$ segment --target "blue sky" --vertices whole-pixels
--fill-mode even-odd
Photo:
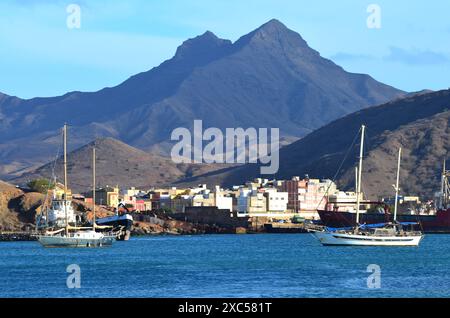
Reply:
[[[25,98],[60,95],[73,90],[94,91],[104,87],[117,85],[132,75],[149,69],[172,57],[177,47],[186,39],[210,30],[220,37],[235,40],[273,18],[279,19],[290,28],[301,34],[310,46],[349,71],[369,74],[378,80],[404,90],[413,91],[424,89],[445,89],[450,87],[450,1],[432,0],[409,1],[405,0],[343,0],[339,1],[265,0],[84,0],[77,1],[47,0],[1,0],[0,5],[0,92]],[[66,8],[73,2],[81,7],[81,29],[69,29],[66,24],[67,15]],[[371,29],[367,27],[367,7],[373,3],[381,7],[381,29]]]

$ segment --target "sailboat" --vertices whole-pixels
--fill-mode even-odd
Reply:
[[[64,211],[64,228],[55,231],[47,232],[43,235],[38,235],[38,241],[45,247],[60,247],[67,248],[69,247],[84,248],[102,247],[111,246],[115,239],[113,236],[108,236],[95,231],[96,226],[95,219],[95,200],[93,203],[93,223],[92,227],[83,228],[70,226],[69,223],[68,212],[72,203],[68,198],[68,186],[67,169],[67,125],[65,124],[63,129],[64,151],[64,196],[63,200],[60,200]],[[95,148],[93,149],[94,191],[95,196]]]
[[[364,246],[418,246],[423,237],[422,231],[407,230],[403,229],[408,226],[413,226],[417,224],[413,222],[403,223],[397,222],[398,197],[399,191],[399,180],[401,156],[401,148],[399,148],[397,171],[397,176],[395,188],[395,196],[394,219],[392,223],[366,224],[359,224],[359,218],[360,210],[362,169],[364,145],[364,140],[365,126],[361,126],[361,136],[360,151],[356,190],[357,201],[356,206],[356,227],[334,228],[325,227],[319,230],[318,229],[310,230],[316,238],[324,245]]]

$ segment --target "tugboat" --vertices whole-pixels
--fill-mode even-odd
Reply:
[[[330,245],[334,246],[338,245],[351,246],[418,246],[423,236],[422,232],[411,230],[405,230],[404,227],[408,225],[414,226],[418,223],[403,223],[397,222],[397,214],[399,183],[399,179],[401,155],[401,148],[399,149],[397,175],[397,181],[396,186],[394,219],[392,223],[384,223],[368,225],[359,223],[360,210],[361,186],[364,140],[365,125],[361,126],[361,138],[359,162],[357,182],[356,193],[357,197],[356,212],[356,225],[352,227],[342,228],[333,228],[325,227],[318,229],[311,230],[314,236],[319,240],[322,245]]]
[[[68,190],[67,186],[68,182],[67,173],[67,125],[64,125],[63,133],[64,145],[64,195],[62,199],[53,203],[52,201],[52,207],[56,207],[59,209],[50,212],[49,215],[55,214],[56,215],[60,214],[61,208],[64,212],[64,228],[54,231],[46,231],[46,233],[42,235],[38,235],[38,240],[43,247],[58,247],[67,248],[71,247],[82,248],[90,248],[111,246],[115,239],[113,236],[109,236],[102,233],[96,232],[95,213],[95,206],[94,204],[93,218],[94,216],[93,226],[88,228],[74,227],[69,225],[69,211],[73,211],[71,208],[72,203],[68,196]],[[94,171],[94,186],[95,184],[95,147],[93,151]],[[60,218],[55,218],[60,221]],[[70,232],[72,230],[75,232]]]

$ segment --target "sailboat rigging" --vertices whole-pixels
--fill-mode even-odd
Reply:
[[[67,126],[65,123],[63,130],[64,156],[64,194],[62,200],[57,200],[58,206],[62,206],[64,213],[64,228],[56,231],[47,232],[43,235],[38,235],[38,241],[45,247],[98,247],[111,246],[115,239],[113,236],[108,236],[95,231],[95,200],[93,203],[93,224],[91,229],[79,228],[70,226],[69,221],[69,213],[73,214],[72,202],[68,195],[67,159]],[[93,153],[93,191],[95,196],[95,147]],[[74,230],[74,233],[69,231]],[[52,208],[54,205],[52,201]]]
[[[394,219],[392,223],[366,224],[360,224],[360,207],[362,192],[361,193],[362,171],[364,148],[364,136],[366,127],[362,124],[361,131],[361,139],[359,155],[359,163],[356,172],[356,195],[357,199],[356,208],[356,226],[344,228],[334,228],[324,227],[319,229],[315,228],[310,230],[313,234],[323,245],[368,246],[418,246],[423,236],[422,232],[418,231],[405,231],[403,227],[415,225],[411,222],[397,222],[397,216],[401,154],[401,149],[399,147],[397,167],[397,175],[395,189],[396,194],[395,198]]]

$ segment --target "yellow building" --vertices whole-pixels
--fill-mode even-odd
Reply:
[[[267,200],[263,193],[256,193],[256,195],[253,195],[249,197],[248,203],[247,210],[249,214],[256,213],[263,213],[267,211],[266,207],[267,203],[266,204]]]
[[[161,188],[153,190],[153,192],[160,194],[166,194],[170,196],[170,199],[174,199],[182,195],[189,194],[190,190],[181,188],[179,189],[175,187],[171,187],[173,188]]]
[[[186,207],[194,207],[207,206],[211,207],[215,206],[215,199],[213,195],[201,195],[203,194],[189,195],[183,194],[178,196],[171,199],[170,202],[170,207],[173,211],[180,212],[184,212]]]
[[[58,182],[55,186],[54,190],[53,188],[54,198],[57,200],[63,200],[64,198],[64,185],[59,183]],[[67,200],[72,200],[72,193],[70,189],[67,189]]]
[[[108,187],[108,186],[105,188],[97,189],[96,192],[96,202],[94,202],[98,205],[105,205],[109,207],[117,208],[117,207],[119,203],[119,189],[116,185],[116,187]]]

